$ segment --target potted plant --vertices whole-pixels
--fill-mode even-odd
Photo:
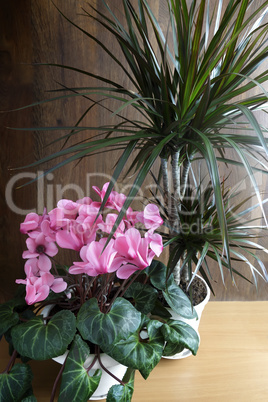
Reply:
[[[105,248],[105,243],[126,197],[113,190],[101,210],[108,183],[101,189],[93,187],[101,198],[100,202],[94,202],[88,197],[74,202],[66,199],[59,201],[57,208],[40,216],[34,213],[28,214],[21,226],[21,232],[27,235],[27,249],[24,253],[26,278],[16,280],[21,287],[15,298],[0,306],[0,334],[5,337],[10,346],[11,357],[6,368],[0,375],[0,400],[7,402],[36,400],[31,389],[32,375],[28,360],[45,360],[53,358],[62,364],[52,390],[51,401],[53,401],[60,380],[59,401],[73,400],[77,402],[105,398],[109,401],[131,401],[133,391],[135,370],[139,370],[145,380],[164,355],[173,355],[185,347],[196,355],[199,343],[198,334],[185,322],[171,319],[167,309],[160,302],[159,295],[186,319],[196,317],[189,298],[176,285],[172,276],[166,281],[166,266],[153,258],[160,255],[163,249],[162,238],[156,231],[162,223],[158,208],[150,203],[141,211],[127,210],[122,221]],[[61,262],[62,257],[58,256],[58,247],[75,251],[71,267]]]
[[[100,42],[92,33],[81,28],[64,16],[69,22],[97,44],[113,61],[129,80],[128,86],[91,71],[82,71],[72,66],[53,64],[59,68],[63,68],[98,80],[97,86],[74,87],[60,86],[60,94],[47,101],[81,96],[89,101],[88,114],[94,106],[102,106],[101,100],[92,101],[91,96],[97,92],[104,98],[116,99],[122,105],[113,113],[121,119],[119,123],[97,127],[101,136],[65,148],[32,165],[62,157],[62,161],[53,167],[49,171],[94,153],[112,149],[124,150],[118,160],[110,183],[107,187],[102,202],[101,210],[109,200],[114,186],[129,161],[129,171],[136,173],[134,182],[116,218],[103,246],[104,250],[113,242],[131,204],[154,164],[160,162],[159,176],[155,181],[162,198],[156,193],[154,198],[161,208],[167,229],[166,245],[170,245],[170,255],[167,269],[160,262],[152,264],[133,284],[131,292],[146,284],[161,292],[172,308],[180,299],[178,295],[180,278],[185,278],[191,291],[194,276],[199,271],[212,288],[211,274],[206,258],[216,260],[221,274],[226,267],[234,282],[236,274],[243,276],[234,265],[239,261],[244,262],[253,274],[259,274],[267,280],[267,274],[260,258],[254,256],[255,250],[261,247],[253,240],[267,224],[262,197],[255,174],[267,174],[267,140],[264,134],[266,129],[258,123],[257,116],[266,106],[268,96],[264,87],[268,77],[266,71],[262,72],[257,69],[267,58],[268,49],[266,39],[268,27],[265,20],[268,4],[266,0],[251,13],[252,0],[228,0],[224,9],[223,1],[219,0],[214,8],[209,7],[209,1],[167,0],[169,23],[164,32],[146,0],[138,0],[138,9],[134,8],[130,0],[121,0],[125,20],[120,20],[104,0],[104,12],[90,4],[84,11],[85,17],[95,21],[112,35],[121,48],[124,61],[115,57],[113,51]],[[249,207],[239,201],[232,206],[233,198],[224,186],[224,178],[230,173],[222,172],[223,165],[238,168],[247,175],[257,201],[257,206]],[[256,207],[261,210],[265,225],[243,225],[243,217]],[[150,313],[150,319],[161,318],[157,323],[161,331],[171,335],[170,329],[162,325],[161,307],[157,301]],[[84,130],[94,128],[81,126],[85,113],[65,137],[72,137]],[[188,232],[197,216],[201,218],[197,233]],[[122,113],[133,107],[137,114],[135,119],[129,119]],[[172,354],[181,351],[182,346],[168,338],[171,343]],[[9,307],[8,322],[15,321],[13,307]],[[188,209],[195,213],[191,218],[183,212]],[[123,298],[135,298],[132,293],[125,292]],[[98,345],[113,356],[113,349],[106,350],[105,345]],[[259,269],[251,263],[251,258],[256,259]],[[181,228],[184,223],[188,225],[186,231]],[[263,246],[260,251],[268,252]],[[259,92],[251,94],[255,88]],[[191,201],[187,200],[190,192]],[[120,359],[125,365],[125,358]]]
[[[266,0],[252,12],[252,0],[228,1],[224,8],[222,0],[213,7],[206,1],[167,0],[169,23],[164,32],[146,0],[138,0],[137,10],[129,0],[121,0],[124,17],[120,20],[104,0],[104,12],[90,4],[83,10],[85,17],[95,21],[116,40],[122,51],[122,59],[117,59],[109,48],[91,33],[81,28],[64,16],[70,23],[98,45],[113,61],[129,80],[129,87],[91,71],[82,71],[72,66],[51,64],[56,67],[67,69],[102,82],[103,86],[71,88],[61,87],[58,99],[80,96],[90,99],[89,113],[93,106],[102,106],[101,100],[92,101],[91,94],[98,92],[105,98],[115,99],[122,104],[114,113],[121,119],[119,123],[97,127],[101,136],[63,149],[33,165],[59,157],[63,158],[52,170],[85,156],[111,148],[124,149],[119,158],[106,194],[105,203],[132,154],[136,151],[127,173],[133,170],[136,177],[108,239],[112,238],[126,211],[135,197],[154,164],[159,160],[161,165],[157,185],[162,187],[162,200],[168,219],[170,254],[168,265],[168,273],[174,272],[175,281],[179,284],[181,276],[191,284],[193,274],[200,272],[212,290],[211,276],[205,257],[216,259],[223,279],[223,267],[227,269],[235,283],[235,274],[242,275],[232,264],[239,259],[252,268],[248,253],[234,254],[231,248],[232,240],[229,233],[222,182],[223,178],[230,174],[232,167],[238,168],[246,174],[264,220],[263,229],[267,224],[261,192],[256,179],[256,173],[267,174],[267,140],[264,135],[265,129],[258,123],[257,116],[267,105],[267,93],[264,87],[268,77],[267,72],[257,70],[267,58],[267,43],[265,39],[268,27],[265,21],[268,5]],[[218,239],[216,248],[203,237],[202,246],[190,253],[177,242],[181,235],[180,221],[188,188],[197,188],[192,194],[193,199],[200,199],[200,183],[204,183],[206,175],[210,184],[210,195],[213,200],[213,212],[217,220]],[[92,127],[80,127],[86,112],[68,134],[68,138]],[[137,111],[136,120],[130,120],[121,113],[131,107]],[[197,183],[193,173],[197,168],[201,173]],[[200,207],[206,213],[207,204]],[[250,242],[243,244],[251,249]],[[250,231],[261,226],[256,224]],[[260,272],[254,267],[253,272]],[[252,95],[254,89],[259,90]]]

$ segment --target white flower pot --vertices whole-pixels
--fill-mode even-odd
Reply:
[[[197,275],[197,276],[200,280],[204,282],[205,285],[207,290],[207,294],[205,299],[199,304],[194,307],[198,317],[197,319],[187,319],[176,313],[171,309],[168,309],[174,320],[180,320],[185,322],[191,326],[197,333],[199,337],[199,344],[200,342],[200,336],[198,330],[202,314],[203,311],[210,298],[210,294],[211,294],[210,290],[207,284],[202,277],[201,277]],[[192,352],[188,349],[185,348],[183,351],[172,356],[163,356],[164,358],[171,359],[180,359],[188,357],[192,355]]]
[[[102,373],[101,377],[100,382],[96,390],[90,398],[89,400],[93,400],[106,399],[109,389],[114,385],[119,384],[118,381],[101,368],[98,360],[89,371],[89,375],[92,376],[96,369],[101,369]],[[105,353],[101,353],[100,358],[102,363],[113,375],[122,380],[127,369],[127,367],[119,363]],[[68,350],[62,355],[61,355],[51,359],[60,364],[63,364],[68,354]],[[94,354],[91,354],[86,360],[84,364],[85,368],[89,367],[95,356]],[[49,305],[44,308],[42,312],[44,317],[48,315],[53,306],[54,305]]]

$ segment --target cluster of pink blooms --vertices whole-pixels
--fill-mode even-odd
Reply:
[[[106,203],[103,213],[99,214],[100,207],[103,200],[109,183],[105,183],[101,191],[98,187],[92,187],[100,197],[101,202],[94,202],[88,196],[75,202],[65,199],[59,201],[56,208],[41,216],[35,213],[29,213],[20,227],[21,232],[28,235],[26,242],[28,250],[23,252],[23,258],[27,260],[25,264],[26,280],[19,279],[15,282],[26,284],[26,301],[29,305],[46,299],[50,291],[57,293],[65,291],[68,284],[60,277],[55,276],[51,273],[52,265],[51,258],[55,257],[58,252],[58,247],[75,250],[79,252],[82,261],[74,262],[69,270],[69,274],[86,274],[92,277],[102,274],[116,272],[118,279],[128,279],[136,270],[142,270],[149,266],[155,256],[159,256],[163,250],[162,237],[154,231],[163,223],[156,205],[148,204],[141,213],[128,208],[124,217],[107,246],[103,248],[126,198],[124,194],[112,191]],[[143,236],[135,226],[143,224]]]

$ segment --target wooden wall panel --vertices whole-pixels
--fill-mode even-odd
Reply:
[[[55,63],[66,64],[98,73],[106,73],[107,77],[121,81],[126,79],[107,57],[93,42],[72,26],[61,16],[50,0],[18,0],[11,2],[0,0],[0,110],[10,110],[54,95],[47,91],[58,87],[57,81],[69,86],[76,85],[90,86],[96,84],[90,77],[74,74],[69,71],[47,66],[37,66],[33,63]],[[23,277],[23,262],[20,255],[25,248],[24,241],[19,232],[19,224],[25,217],[9,209],[5,197],[5,188],[17,171],[9,171],[8,167],[18,167],[34,161],[59,148],[64,142],[48,145],[67,132],[61,131],[51,133],[47,130],[41,131],[25,131],[9,130],[5,127],[38,127],[74,125],[88,105],[84,99],[79,98],[74,101],[68,100],[50,103],[16,112],[1,114],[1,224],[1,259],[0,288],[2,297],[8,298],[14,290],[14,281],[16,277]],[[37,208],[41,214],[43,207],[53,208],[58,198],[67,197],[75,199],[87,195],[91,185],[101,185],[108,180],[117,154],[104,154],[86,158],[76,166],[69,165],[36,183],[15,191],[13,197],[15,205],[23,209]],[[120,51],[116,45],[102,28],[87,18],[81,16],[81,5],[87,7],[87,1],[57,0],[56,4],[66,16],[95,35],[119,56]],[[260,283],[260,292],[256,294],[254,287],[238,280],[239,293],[227,279],[227,291],[221,285],[219,276],[215,268],[217,300],[267,299],[267,285]],[[95,107],[84,122],[92,125],[111,124],[111,115],[103,109]],[[149,2],[163,27],[167,24],[166,8],[163,0],[150,0]],[[110,2],[118,14],[122,11],[120,0]],[[79,138],[82,140],[95,134],[94,132],[83,132]],[[116,102],[109,101],[104,104],[113,110],[117,107]],[[40,171],[51,166],[47,164],[38,168]],[[93,3],[101,8],[101,1],[97,0]],[[257,7],[260,1],[255,1],[253,7]],[[263,182],[263,188],[267,187],[267,182]]]

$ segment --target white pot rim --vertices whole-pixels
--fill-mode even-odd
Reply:
[[[207,294],[205,298],[202,302],[195,306],[194,305],[195,309],[197,306],[202,306],[207,304],[210,298],[211,294],[211,293],[210,289],[208,285],[204,279],[204,278],[199,275],[196,274],[195,277],[199,278],[205,285],[206,286]]]

